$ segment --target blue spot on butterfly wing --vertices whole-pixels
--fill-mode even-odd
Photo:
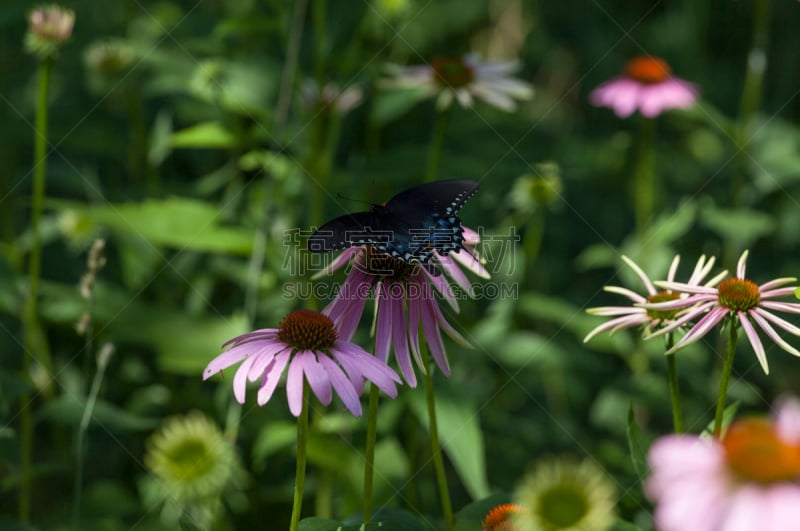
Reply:
[[[436,251],[444,254],[451,251],[458,252],[463,248],[463,229],[456,213],[477,190],[479,184],[468,180],[445,180],[413,187],[398,194],[388,201],[385,206],[375,205],[370,212],[358,212],[336,218],[323,225],[308,241],[309,250],[320,252],[345,248],[354,245],[370,245],[379,251],[402,259],[408,262],[419,262],[425,267]]]

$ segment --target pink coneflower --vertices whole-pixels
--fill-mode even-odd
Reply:
[[[618,117],[623,118],[630,116],[638,109],[645,117],[652,118],[669,109],[684,109],[692,106],[698,98],[697,90],[693,84],[672,75],[671,68],[664,60],[650,56],[640,56],[629,61],[622,76],[607,81],[590,93],[590,100],[593,105],[612,108]]]
[[[284,318],[277,328],[261,329],[234,338],[223,344],[232,346],[209,363],[203,374],[204,380],[234,364],[242,362],[233,379],[234,394],[238,403],[244,403],[247,381],[261,381],[257,396],[258,405],[269,402],[288,364],[286,387],[289,409],[295,417],[301,415],[304,380],[324,406],[330,405],[334,389],[348,410],[355,416],[360,416],[362,410],[359,398],[366,380],[371,381],[392,398],[397,396],[396,383],[402,382],[393,370],[357,345],[341,338],[341,333],[327,315],[312,310],[296,310]]]
[[[441,309],[434,288],[454,310],[458,309],[457,301],[445,275],[433,275],[424,267],[375,252],[371,247],[354,247],[346,250],[321,273],[329,273],[349,263],[351,270],[336,297],[325,310],[340,330],[344,338],[351,338],[360,322],[367,298],[373,293],[376,305],[375,328],[375,356],[383,361],[387,361],[392,346],[402,374],[408,385],[415,387],[417,382],[411,361],[412,353],[419,367],[425,370],[420,354],[419,331],[421,324],[424,337],[439,368],[447,377],[451,374],[440,330],[444,330],[452,339],[469,348],[469,343],[447,322]],[[439,267],[467,292],[471,294],[470,283],[456,262],[487,279],[488,273],[478,259],[476,251],[471,248],[479,242],[478,233],[464,228],[464,244],[467,250],[443,255],[436,253],[432,261],[433,267]]]
[[[704,440],[696,436],[672,435],[656,441],[649,453],[651,474],[646,484],[647,495],[656,503],[655,524],[660,531],[790,531],[798,528],[797,510],[800,505],[800,403],[792,399],[778,407],[773,420],[751,418],[734,422],[722,440]]]
[[[645,305],[647,309],[659,311],[678,311],[686,309],[679,317],[653,335],[661,335],[702,316],[689,332],[665,354],[669,354],[697,341],[728,316],[733,320],[731,325],[740,324],[746,335],[765,373],[769,372],[768,365],[763,345],[754,324],[767,334],[772,341],[782,349],[796,356],[800,356],[800,352],[781,338],[772,325],[777,326],[793,335],[800,336],[800,328],[775,315],[772,311],[800,314],[800,303],[779,302],[772,299],[793,295],[797,286],[779,287],[796,282],[796,278],[790,277],[775,279],[760,286],[745,277],[745,269],[748,252],[746,249],[739,259],[736,277],[724,280],[716,287],[691,285],[670,281],[656,283],[659,287],[690,295],[676,300]]]
[[[654,284],[644,271],[632,260],[623,255],[622,259],[637,275],[641,280],[647,292],[644,296],[623,287],[611,286],[604,287],[605,291],[618,294],[626,297],[635,305],[627,306],[614,306],[590,308],[585,311],[592,315],[616,317],[595,328],[587,334],[583,341],[587,342],[600,333],[607,331],[613,333],[621,329],[643,326],[643,335],[648,336],[655,330],[672,323],[677,316],[679,310],[663,310],[645,309],[639,304],[680,300],[681,295],[671,290],[657,290]],[[704,254],[698,261],[686,285],[699,286],[711,270],[716,259],[712,257],[708,261]],[[667,280],[673,282],[681,258],[676,255],[668,271]],[[703,284],[708,287],[716,285],[728,272],[723,272]]]
[[[524,100],[533,97],[533,89],[531,85],[509,76],[518,68],[518,62],[481,62],[473,53],[462,56],[445,56],[434,58],[430,64],[405,67],[394,65],[388,66],[392,78],[383,81],[382,85],[388,87],[420,88],[423,97],[438,96],[437,105],[441,108],[447,108],[454,99],[464,107],[471,107],[474,98],[478,98],[495,107],[509,112],[516,109],[515,99]]]

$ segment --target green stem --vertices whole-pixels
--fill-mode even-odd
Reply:
[[[452,103],[450,106],[437,112],[435,123],[428,155],[425,178],[425,182],[432,182],[436,180],[438,176],[444,141],[452,112]]]
[[[435,405],[435,398],[432,377],[432,368],[427,348],[423,348],[424,364],[428,369],[423,375],[428,412],[432,454],[445,522],[446,529],[449,531],[454,531],[454,520],[441,449],[438,436],[438,428]]]
[[[735,350],[738,337],[737,335],[736,320],[731,318],[728,323],[730,330],[728,346],[723,366],[717,403],[716,408],[713,435],[719,439],[721,432],[729,382],[732,370]]]
[[[297,450],[296,475],[290,531],[297,531],[299,524],[302,506],[306,465],[306,455],[308,432],[309,394],[307,385],[304,382],[302,406],[301,412],[297,419]]]
[[[93,380],[91,387],[78,429],[76,448],[76,472],[74,488],[75,493],[73,511],[73,529],[80,529],[80,509],[82,489],[83,474],[85,437],[89,424],[97,399],[104,376],[113,348],[109,343],[102,347],[100,352],[97,357],[97,371]]]
[[[769,32],[769,0],[758,0],[753,3],[754,12],[753,19],[753,42],[749,51],[740,107],[740,112],[736,132],[736,149],[734,171],[731,182],[731,207],[738,205],[742,187],[745,178],[744,174],[749,161],[748,152],[750,140],[749,134],[761,102],[763,84],[767,63],[767,47]]]
[[[374,457],[376,441],[377,423],[379,399],[379,389],[376,385],[371,384],[370,389],[368,414],[367,423],[367,434],[365,456],[364,488],[363,511],[363,519],[364,523],[370,523],[372,516],[373,479],[374,477]]]
[[[680,393],[675,354],[674,353],[667,356],[667,360],[670,392],[673,421],[674,433],[680,433],[683,431],[682,424],[682,416],[680,400]],[[674,343],[673,333],[668,333],[666,341],[666,350],[670,350]]]
[[[25,376],[30,376],[31,370],[29,356],[46,370],[48,375],[52,374],[51,365],[47,351],[42,347],[38,327],[38,298],[41,269],[41,238],[39,229],[43,207],[45,188],[47,144],[48,106],[48,92],[52,59],[47,57],[40,62],[35,124],[34,149],[33,186],[31,222],[31,231],[33,239],[29,262],[29,276],[28,297],[23,317],[24,322],[26,354],[23,358]],[[19,507],[20,519],[26,523],[29,519],[33,476],[32,466],[33,425],[31,409],[32,396],[27,393],[22,396],[20,435],[21,439],[21,469]]]
[[[639,138],[639,152],[636,164],[635,185],[635,196],[634,200],[636,228],[638,235],[642,235],[652,217],[656,194],[655,187],[653,142],[655,134],[655,119],[642,117]]]

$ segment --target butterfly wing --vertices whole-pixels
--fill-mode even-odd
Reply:
[[[371,212],[358,212],[338,217],[324,224],[308,239],[308,249],[313,252],[329,252],[357,245],[369,245],[377,251],[408,262],[418,262],[424,265],[433,257],[434,250],[444,255],[451,251],[459,252],[463,247],[463,229],[456,213],[477,190],[478,183],[468,180],[445,180],[413,187],[396,195],[383,206],[375,205]]]
[[[388,254],[410,262],[415,261],[426,263],[432,258],[434,250],[442,255],[452,251],[459,252],[463,247],[463,229],[457,213],[467,200],[475,194],[479,184],[470,180],[443,180],[414,187],[397,194],[384,206],[383,219],[392,222],[390,226],[383,226],[392,230],[394,237],[388,247]]]
[[[328,252],[342,249],[356,245],[370,245],[377,246],[384,245],[392,238],[392,232],[383,227],[384,222],[379,212],[357,212],[335,218],[321,226],[308,240],[308,249],[313,252]]]

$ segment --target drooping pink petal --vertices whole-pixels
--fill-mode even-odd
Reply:
[[[597,316],[613,316],[637,314],[647,314],[647,310],[643,308],[634,306],[627,306],[623,307],[615,306],[611,306],[607,307],[596,307],[587,309],[586,313]]]
[[[249,349],[233,347],[214,358],[205,368],[203,374],[203,380],[205,380],[217,373],[241,361],[249,356],[253,349]]]
[[[437,323],[440,328],[445,331],[445,333],[455,341],[465,348],[471,349],[474,347],[446,320],[441,308],[434,302],[430,307],[434,314]]]
[[[800,328],[792,324],[778,316],[771,313],[760,307],[756,307],[749,311],[754,312],[770,321],[784,330],[796,336],[800,336]]]
[[[281,351],[289,348],[288,346],[277,342],[264,347],[255,354],[256,359],[251,368],[248,375],[248,380],[253,382],[259,379],[263,374],[268,365],[273,361],[275,355]]]
[[[427,270],[423,269],[423,274],[427,277],[429,281],[443,297],[457,314],[460,310],[459,307],[449,283],[444,275],[434,276],[430,274]],[[431,297],[435,297],[435,296],[431,290]]]
[[[254,362],[257,358],[252,356],[244,360],[244,361],[236,371],[233,381],[233,389],[235,398],[240,404],[244,403],[245,399],[248,373]]]
[[[328,406],[332,399],[331,383],[328,377],[327,372],[318,360],[326,356],[322,353],[304,352],[303,369],[305,378],[315,395],[323,405]]]
[[[481,261],[480,257],[476,251],[468,248],[466,248],[457,252],[451,252],[449,256],[480,278],[488,279],[492,277]]]
[[[586,343],[599,334],[609,330],[616,331],[620,329],[633,327],[648,322],[649,318],[646,313],[636,313],[638,314],[627,315],[614,319],[605,322],[593,329],[584,337],[583,342]]]
[[[768,291],[783,285],[796,282],[798,280],[794,277],[785,277],[781,278],[775,279],[759,286],[759,292],[763,295],[764,292]],[[790,291],[787,295],[793,294]]]
[[[710,330],[726,317],[729,311],[725,308],[718,307],[713,309],[696,323],[689,332],[670,349],[665,352],[666,355],[671,354],[684,347],[697,341],[710,331]]]
[[[312,279],[317,279],[331,274],[345,265],[356,255],[362,251],[362,248],[358,247],[351,247],[346,249],[330,262],[327,266],[317,273],[313,275]]]
[[[375,356],[385,363],[388,359],[392,333],[392,313],[391,294],[387,293],[385,281],[376,283],[375,292],[377,311],[377,326],[375,334]]]
[[[629,289],[621,287],[615,286],[606,286],[602,289],[607,292],[612,293],[618,294],[624,296],[629,299],[635,303],[646,303],[647,299],[643,296]]]
[[[764,318],[754,309],[748,312],[748,314],[771,339],[783,350],[793,355],[800,357],[800,352],[783,340]]]
[[[328,376],[333,387],[347,409],[355,416],[361,416],[362,409],[358,395],[351,382],[346,376],[338,364],[326,356],[321,356],[319,360],[327,372]]]
[[[648,339],[664,335],[678,328],[700,316],[715,305],[715,301],[710,301],[703,304],[687,309],[685,313],[681,313],[679,317],[674,320],[649,336]]]
[[[262,384],[258,391],[257,400],[258,405],[262,406],[270,400],[279,382],[287,364],[291,357],[291,351],[287,349],[275,356],[272,366],[267,368]]]
[[[274,328],[270,328],[266,329],[260,329],[252,331],[248,333],[237,336],[229,340],[222,344],[222,349],[229,345],[233,344],[237,346],[256,341],[266,341],[275,339],[277,335],[278,329]]]
[[[783,302],[762,300],[759,304],[760,307],[783,312],[790,313],[800,314],[800,304],[794,303],[787,303]]]
[[[337,342],[334,348],[330,349],[330,353],[338,364],[343,368],[356,392],[359,396],[363,392],[365,381],[361,366],[358,362],[358,357],[353,355],[348,348],[355,345],[344,342]]]
[[[769,370],[765,352],[761,341],[756,331],[749,321],[746,312],[739,311],[737,314],[740,323],[748,339],[765,374],[769,374]]]
[[[434,313],[430,306],[436,301],[421,301],[421,309],[422,313],[421,318],[423,329],[428,346],[437,364],[444,375],[450,377],[450,370],[441,336]]]
[[[392,325],[395,331],[393,335],[394,343],[395,357],[405,380],[410,387],[415,388],[417,384],[416,376],[411,363],[408,341],[407,331],[403,301],[394,299],[393,304],[392,313],[393,321]]]
[[[297,352],[294,356],[289,366],[286,381],[286,394],[290,412],[298,418],[302,410],[303,402],[304,379],[303,377],[305,358],[306,352]]]

